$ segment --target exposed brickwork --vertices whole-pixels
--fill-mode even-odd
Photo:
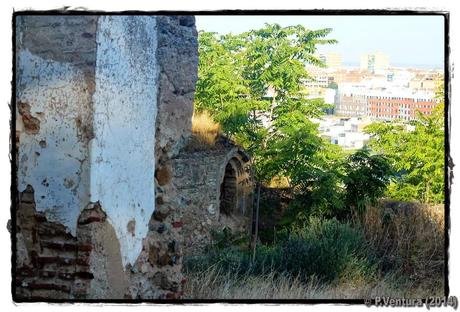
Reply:
[[[84,225],[95,222],[103,222],[105,221],[107,217],[106,213],[102,210],[100,205],[98,202],[88,207],[82,211],[78,220],[78,224],[80,225]]]
[[[28,103],[20,102],[18,104],[18,111],[22,118],[23,123],[25,132],[31,134],[36,134],[39,132],[40,128],[40,120],[32,115],[30,111],[30,106]]]
[[[181,245],[182,235],[181,228],[174,226],[180,221],[182,212],[178,207],[184,207],[173,186],[169,184],[163,187],[158,189],[157,197],[161,197],[162,204],[158,206],[149,223],[149,232],[143,243],[143,249],[136,263],[130,270],[130,295],[134,298],[138,297],[145,298],[155,298],[166,299],[168,293],[175,293],[175,297],[180,297],[182,275],[181,272],[183,254]]]
[[[84,270],[74,273],[77,294],[83,298],[90,299],[96,299],[100,298],[109,299],[119,299],[123,298],[127,292],[127,278],[122,265],[121,260],[120,247],[114,229],[107,220],[107,215],[104,211],[99,202],[88,205],[81,213],[78,220],[77,239],[78,237],[78,251],[82,256],[76,259],[78,265],[89,265],[90,271]],[[91,285],[86,282],[91,280]]]
[[[68,233],[63,225],[47,221],[46,216],[35,211],[34,190],[29,185],[24,192],[20,193],[16,219],[17,225],[16,230],[18,243],[16,259],[17,259],[15,287],[17,299],[28,299],[32,298],[45,300],[51,298],[61,299],[76,298],[84,298],[90,282],[93,278],[93,274],[89,270],[89,257],[92,247],[86,244],[80,244],[77,238]]]

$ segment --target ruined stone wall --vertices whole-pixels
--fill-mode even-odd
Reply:
[[[180,195],[172,181],[172,171],[170,159],[176,155],[188,140],[191,133],[191,118],[193,114],[193,102],[195,86],[197,80],[198,50],[197,34],[195,26],[195,18],[191,16],[157,16],[158,31],[157,60],[159,68],[157,104],[155,159],[155,203],[156,207],[149,224],[149,231],[143,242],[143,249],[131,271],[130,296],[136,298],[163,298],[172,299],[180,297],[182,285],[185,281],[181,273],[183,257],[182,242],[183,233],[181,225],[183,211],[188,209],[186,205],[186,199]]]
[[[181,228],[174,225],[180,223],[182,202],[169,178],[171,170],[167,165],[169,158],[175,155],[190,134],[194,87],[197,77],[197,36],[193,16],[16,16],[16,63],[16,105],[18,188],[20,195],[17,205],[16,222],[16,299],[91,298],[143,298],[147,299],[179,297],[181,292]]]
[[[249,159],[242,149],[233,145],[215,150],[192,152],[183,151],[171,161],[173,170],[173,181],[181,196],[186,199],[187,209],[184,210],[180,225],[183,229],[183,238],[184,254],[189,255],[199,253],[211,240],[213,230],[219,231],[226,227],[238,232],[249,232],[252,213],[254,184]],[[223,184],[228,166],[231,166],[235,178],[234,183],[235,188],[231,190],[232,203],[230,211],[225,211],[222,205],[225,199],[222,193],[229,190],[223,190],[227,186]]]

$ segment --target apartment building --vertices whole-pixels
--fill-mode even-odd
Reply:
[[[387,91],[376,91],[369,94],[367,98],[368,112],[369,116],[384,120],[397,119],[412,120],[417,118],[417,111],[425,115],[430,115],[438,103],[434,98],[434,93],[430,92],[421,92],[399,91],[394,93]]]
[[[417,118],[417,110],[426,115],[430,115],[438,103],[434,98],[434,92],[422,91],[413,90],[409,88],[399,87],[389,85],[377,87],[372,81],[368,81],[360,84],[340,84],[335,97],[335,114],[341,116],[369,116],[378,119],[388,120],[393,119],[397,119],[412,120]]]
[[[361,86],[348,86],[346,87],[340,87],[337,91],[335,105],[335,114],[345,116],[363,116],[367,115],[367,96],[368,90]]]
[[[332,52],[327,52],[319,54],[319,59],[325,64],[327,68],[332,69],[337,69],[341,67],[342,63],[342,59],[341,54]]]
[[[361,56],[361,60],[360,65],[361,70],[366,70],[372,73],[379,72],[377,71],[388,69],[389,67],[389,56],[383,53],[379,52],[373,52],[375,53],[364,54]]]

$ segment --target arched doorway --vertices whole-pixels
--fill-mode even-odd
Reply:
[[[237,173],[235,169],[230,162],[226,165],[224,177],[221,184],[220,189],[220,205],[219,209],[220,213],[229,216],[234,213],[236,208],[237,198]]]

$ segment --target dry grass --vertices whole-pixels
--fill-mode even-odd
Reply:
[[[201,112],[195,112],[192,118],[192,138],[191,147],[199,149],[205,149],[214,146],[216,142],[217,138],[221,133],[221,128],[219,124],[215,122],[207,111]]]
[[[277,176],[272,178],[267,186],[267,187],[272,188],[289,188],[290,186],[289,179],[286,177],[281,176]]]
[[[215,268],[211,267],[205,271],[200,272],[186,273],[187,280],[184,291],[185,298],[202,299],[287,299],[310,298],[317,298],[322,291],[319,285],[313,281],[307,285],[302,284],[299,279],[294,279],[286,277],[277,277],[273,274],[269,274],[264,276],[255,276],[249,275],[243,277],[231,274],[227,272],[222,272]]]
[[[292,278],[284,276],[277,276],[273,273],[262,276],[256,276],[248,275],[243,277],[234,275],[227,272],[222,272],[213,267],[201,272],[186,272],[187,281],[184,291],[184,298],[191,299],[280,299],[356,299],[371,298],[377,296],[386,296],[399,297],[403,295],[410,296],[409,292],[396,288],[393,275],[388,275],[377,281],[371,283],[360,280],[341,279],[332,284],[322,284],[313,278],[306,283],[297,278]]]
[[[415,289],[420,291],[431,290],[432,294],[442,292],[443,286],[444,254],[444,209],[443,205],[432,206],[414,203],[383,201],[376,207],[369,207],[365,213],[363,225],[366,238],[372,245],[378,256],[393,269],[397,267],[401,274],[407,278],[407,282]]]

